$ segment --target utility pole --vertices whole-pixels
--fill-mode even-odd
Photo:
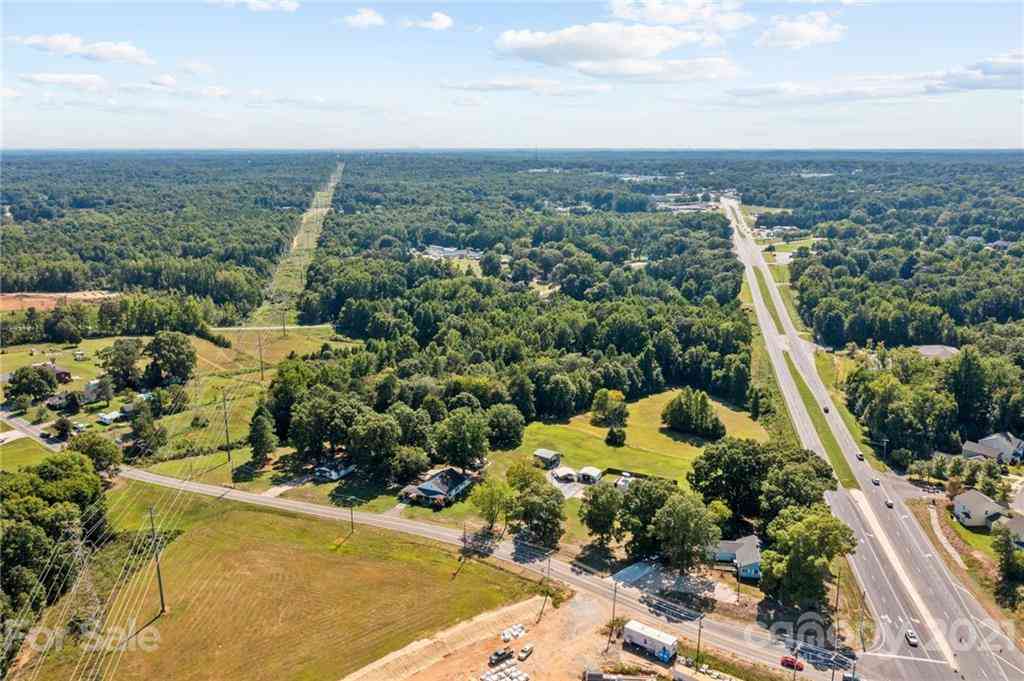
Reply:
[[[702,630],[703,620],[705,616],[701,615],[698,620],[698,630],[697,651],[695,657],[695,666],[698,666],[700,664],[701,656],[701,650]]]
[[[262,344],[262,331],[257,331],[258,347],[259,357],[260,375],[261,377],[260,380],[262,384],[265,380],[264,373],[263,351]]]
[[[222,390],[222,395],[223,417],[225,433],[225,445],[227,449],[227,462],[229,466],[229,482],[233,487],[233,469],[231,453],[232,453],[228,422],[228,415],[226,398],[226,394]]]
[[[286,318],[286,312],[283,308],[281,312],[282,332],[283,336],[287,337]]]
[[[836,668],[835,661],[835,652],[838,647],[838,623],[839,609],[840,587],[841,573],[837,569],[836,578],[836,595],[833,616],[833,623],[832,627],[833,633],[833,662],[832,667],[831,680],[835,681]]]
[[[609,635],[606,647],[606,652],[610,647],[611,641],[614,634],[615,627],[617,596],[617,590],[618,582],[613,579],[613,604],[611,621],[609,627]]]
[[[149,514],[151,529],[151,539],[153,546],[160,599],[160,616],[166,612],[165,597],[160,562],[160,549],[155,530],[154,515],[154,507],[150,505]]]

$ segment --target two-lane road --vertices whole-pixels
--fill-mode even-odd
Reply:
[[[877,648],[865,656],[865,671],[880,678],[899,678],[914,681],[929,679],[966,679],[982,681],[1012,681],[1024,679],[1024,657],[986,612],[952,576],[905,505],[902,494],[890,493],[887,486],[899,484],[882,479],[875,486],[873,478],[883,478],[857,457],[860,450],[816,371],[813,346],[799,336],[761,251],[755,243],[737,202],[723,199],[723,207],[733,224],[735,248],[744,265],[757,316],[779,384],[802,445],[828,459],[782,353],[788,352],[798,372],[813,393],[818,408],[828,409],[824,416],[860,486],[861,490],[839,490],[827,496],[833,512],[854,530],[859,548],[850,560],[877,619],[882,636]],[[758,286],[754,269],[760,270],[783,328],[779,335]],[[922,639],[921,647],[908,646],[904,635],[907,629],[913,629]]]

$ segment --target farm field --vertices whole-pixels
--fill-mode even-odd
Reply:
[[[54,453],[31,437],[22,437],[0,446],[0,470],[12,471],[24,466],[38,464],[47,456]]]
[[[149,652],[130,649],[122,656],[111,654],[94,658],[91,665],[101,664],[125,678],[248,680],[337,679],[404,645],[476,615],[532,596],[536,589],[532,583],[484,563],[469,561],[460,566],[457,554],[443,546],[399,534],[359,526],[351,535],[347,523],[335,523],[191,495],[131,482],[110,493],[110,516],[118,530],[131,532],[148,528],[147,508],[156,504],[161,531],[181,532],[162,553],[161,564],[169,610],[151,625],[159,634],[159,645]],[[127,589],[119,589],[113,600],[109,625],[122,625],[134,615],[140,626],[160,610],[152,564],[142,565]],[[14,678],[66,679],[79,661],[76,648],[68,647],[48,657],[39,669],[26,668]],[[102,598],[106,596],[120,563],[116,541],[108,556],[100,556],[94,578]],[[54,623],[62,603],[57,604],[43,619]]]

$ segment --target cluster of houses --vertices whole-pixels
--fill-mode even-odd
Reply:
[[[63,384],[71,382],[73,378],[72,373],[69,369],[57,365],[52,360],[31,364],[31,368],[42,369],[52,374],[58,383]],[[6,385],[10,381],[11,372],[0,373],[0,384]]]
[[[763,239],[781,239],[787,236],[801,231],[799,227],[792,225],[780,225],[769,227],[758,227],[753,230],[755,237]]]

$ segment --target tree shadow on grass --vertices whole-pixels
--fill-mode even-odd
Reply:
[[[350,506],[357,507],[365,505],[384,495],[396,495],[401,487],[378,479],[357,477],[353,476],[339,482],[329,494],[329,499],[333,504],[346,507]]]
[[[636,561],[616,555],[614,550],[609,546],[595,542],[591,542],[583,547],[573,560],[573,564],[579,566],[585,571],[591,571],[606,574],[613,574],[626,567]]]
[[[660,434],[676,442],[684,443],[697,448],[702,448],[713,441],[691,434],[681,433],[665,426],[659,428]]]

